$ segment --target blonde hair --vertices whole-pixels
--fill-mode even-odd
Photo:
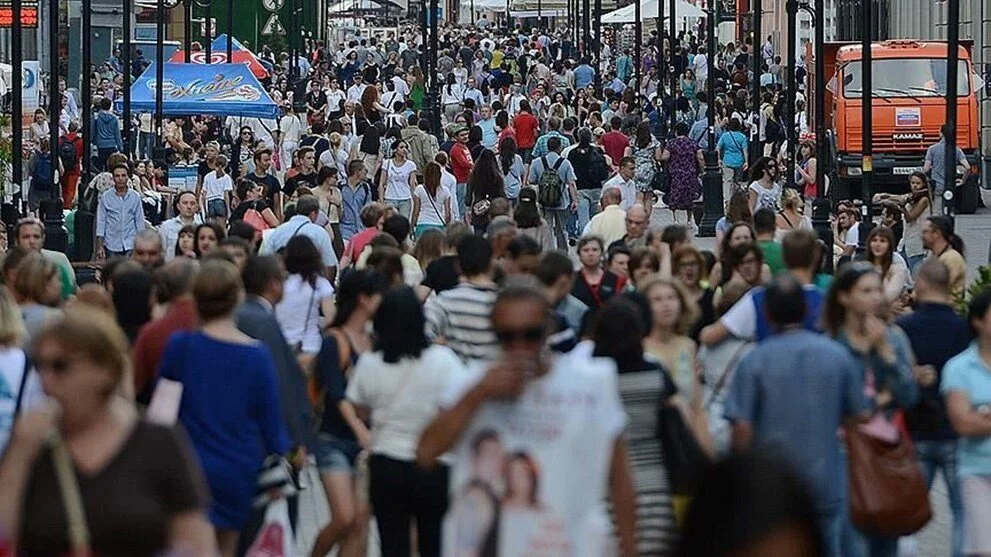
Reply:
[[[797,211],[803,207],[804,202],[801,196],[796,189],[790,188],[784,188],[779,201],[781,208],[790,208]]]
[[[639,288],[640,293],[649,298],[649,292],[656,287],[665,286],[669,287],[675,292],[679,299],[681,304],[681,314],[679,319],[674,328],[675,333],[681,335],[686,335],[691,329],[699,318],[700,312],[697,301],[692,298],[680,280],[664,278],[658,275],[652,275],[643,281]]]
[[[30,300],[36,303],[44,303],[46,296],[48,283],[53,276],[57,276],[58,270],[57,266],[39,253],[35,252],[27,255],[16,267],[17,275],[13,285],[14,290],[23,298]]]
[[[26,336],[26,331],[21,314],[15,301],[6,287],[0,286],[0,345],[7,347],[17,346],[21,345]]]
[[[109,397],[130,374],[130,363],[127,338],[113,316],[102,310],[82,304],[78,304],[71,307],[57,316],[50,318],[33,339],[32,353],[37,353],[37,349],[43,342],[52,341],[59,343],[65,351],[79,354],[93,363],[110,371],[113,378],[112,385],[105,394]]]

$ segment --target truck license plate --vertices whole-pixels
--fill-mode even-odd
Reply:
[[[895,175],[909,175],[914,172],[923,170],[919,167],[894,167],[892,173]]]

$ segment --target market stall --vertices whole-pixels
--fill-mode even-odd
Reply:
[[[245,47],[235,38],[222,34],[215,39],[211,45],[210,61],[208,63],[205,50],[190,52],[190,62],[197,65],[218,64],[228,63],[226,51],[229,39],[231,43],[231,59],[229,63],[246,65],[250,68],[253,75],[260,80],[268,78],[270,74],[264,63],[258,59],[254,53]],[[179,50],[169,59],[169,63],[185,63],[185,51]]]

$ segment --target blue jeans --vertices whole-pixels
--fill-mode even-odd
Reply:
[[[947,487],[951,511],[953,516],[952,539],[952,557],[963,557],[964,527],[964,511],[957,468],[957,459],[956,455],[957,443],[956,439],[948,441],[915,441],[915,447],[928,486],[931,490],[937,468],[941,470]]]
[[[905,257],[909,270],[912,276],[915,276],[916,272],[926,257],[925,253],[916,255]]]
[[[601,188],[593,189],[578,189],[577,230],[578,234],[581,235],[589,221],[599,212],[599,204],[601,196]]]
[[[844,524],[847,518],[845,510],[847,503],[845,499],[837,508],[828,512],[820,512],[819,517],[819,523],[824,543],[824,553],[825,557],[841,557],[842,551],[841,541]]]
[[[554,236],[556,240],[557,249],[567,251],[568,247],[567,238],[565,234],[565,226],[571,214],[570,209],[544,209],[544,217],[553,231]]]
[[[466,183],[457,183],[456,186],[456,197],[457,205],[459,208],[458,214],[462,215],[467,215],[466,207],[467,185]]]

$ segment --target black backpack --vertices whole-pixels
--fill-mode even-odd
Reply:
[[[560,155],[553,165],[549,165],[545,157],[540,157],[543,167],[543,171],[538,180],[538,201],[543,207],[553,209],[559,206],[563,198],[563,194],[562,190],[563,182],[558,172],[565,158]]]
[[[77,167],[78,160],[76,143],[80,139],[70,140],[66,136],[61,136],[58,141],[58,155],[66,172],[70,172]]]

